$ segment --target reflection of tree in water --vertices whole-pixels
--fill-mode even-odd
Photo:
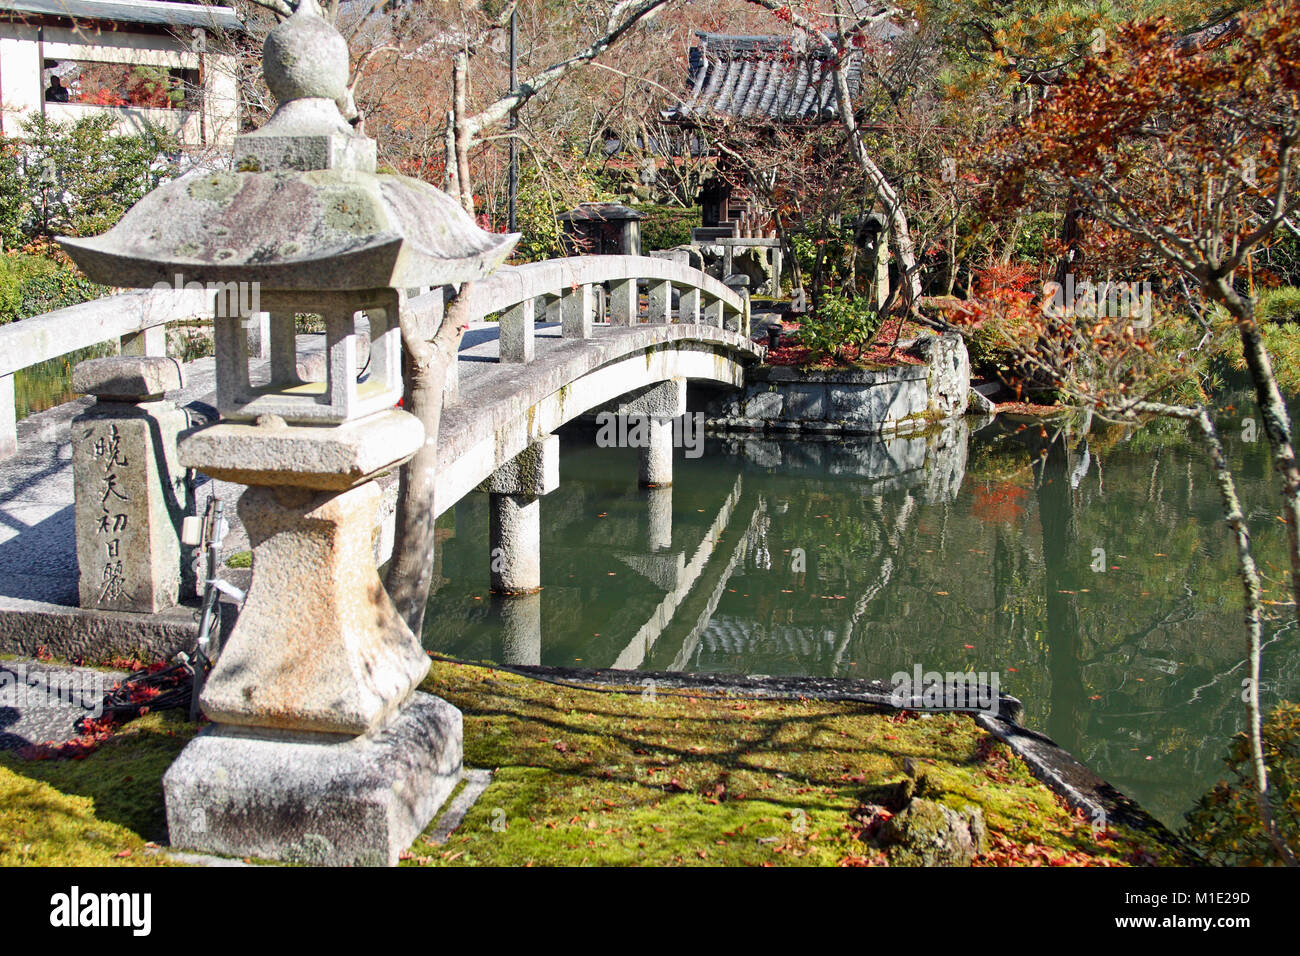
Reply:
[[[1148,449],[1139,445],[1125,470],[1139,480],[1113,481],[1107,495],[1100,474],[1088,475],[1089,445],[1066,430],[1046,433],[1034,427],[1017,435],[1033,462],[1041,537],[1044,613],[1039,655],[1041,692],[1027,702],[1032,719],[1059,742],[1125,785],[1129,780],[1142,798],[1173,822],[1187,807],[1183,794],[1218,777],[1227,740],[1245,723],[1239,684],[1245,673],[1245,640],[1238,617],[1240,595],[1214,499],[1197,495],[1197,477],[1204,466],[1184,442],[1168,440]],[[994,565],[1000,624],[1016,624],[1006,598],[1024,582],[1010,583],[1022,566],[1014,562],[1015,544],[999,533]],[[1134,595],[1115,574],[1138,558],[1138,593]],[[1294,661],[1276,656],[1281,647],[1275,637],[1271,673],[1294,673]],[[1267,535],[1257,535],[1257,547],[1267,554]],[[1104,572],[1094,573],[1091,563],[1105,561]],[[1089,594],[1113,595],[1110,600],[1089,599]],[[1271,521],[1266,508],[1257,517]]]

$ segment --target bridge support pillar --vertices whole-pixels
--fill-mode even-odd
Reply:
[[[646,489],[648,545],[649,549],[653,552],[671,549],[672,539],[673,511],[672,512],[673,496],[671,485]]]
[[[636,420],[644,429],[637,442],[639,453],[638,482],[643,487],[666,487],[672,484],[674,420],[686,412],[686,382],[683,377],[649,387],[620,402],[617,414]],[[630,423],[624,434],[633,434]]]
[[[527,594],[497,595],[493,599],[501,614],[503,640],[501,661],[506,664],[534,666],[542,664],[541,594],[535,591]]]
[[[490,494],[490,589],[497,594],[517,594],[534,592],[540,588],[540,497],[558,488],[559,436],[551,435],[530,445],[525,451],[498,469],[479,489]]]

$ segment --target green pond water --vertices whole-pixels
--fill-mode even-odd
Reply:
[[[639,490],[634,449],[596,448],[592,429],[562,431],[561,487],[541,500],[543,591],[505,599],[488,593],[488,497],[472,494],[439,520],[439,561],[424,638],[427,648],[469,660],[704,673],[823,675],[889,680],[898,671],[973,671],[996,675],[1002,690],[1024,701],[1024,724],[1044,732],[1172,826],[1221,775],[1228,739],[1244,725],[1245,644],[1238,579],[1216,492],[1199,449],[1179,423],[1157,423],[1135,431],[1094,427],[1085,435],[1000,419],[976,432],[965,423],[927,439],[823,442],[709,438],[697,459],[677,451],[672,489]],[[1237,412],[1221,420],[1271,599],[1287,600],[1283,542],[1264,442],[1245,442]],[[1265,700],[1297,697],[1300,656],[1293,628],[1274,623],[1267,633]]]

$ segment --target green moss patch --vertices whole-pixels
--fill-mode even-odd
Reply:
[[[1121,865],[1178,862],[1158,843],[1124,829],[1096,834],[1010,752],[965,716],[881,712],[862,704],[800,700],[747,700],[677,691],[604,693],[540,682],[488,668],[435,663],[423,689],[447,698],[464,712],[466,764],[495,770],[492,782],[445,845],[416,840],[406,865],[865,865],[889,863],[889,853],[866,838],[862,810],[882,788],[919,773],[926,778],[926,796],[959,812],[978,806],[987,827],[987,851],[975,860],[982,865]],[[0,865],[132,865],[165,862],[145,844],[166,842],[161,777],[196,729],[177,714],[152,714],[130,724],[83,760],[31,760],[0,751]]]
[[[465,713],[465,763],[495,770],[493,781],[443,847],[417,841],[408,864],[567,865],[844,865],[885,863],[887,854],[862,838],[864,826],[852,815],[874,789],[905,777],[907,763],[924,773],[938,800],[959,811],[978,805],[987,821],[990,850],[977,861],[984,864],[1120,865],[1167,861],[1169,853],[1138,834],[1114,830],[1098,835],[1031,774],[1021,760],[964,716],[885,713],[860,704],[727,699],[662,692],[649,698],[637,687],[624,694],[598,693],[538,682],[492,669],[436,663],[423,688],[449,700]]]
[[[27,760],[10,751],[0,752],[0,866],[33,865],[155,865],[165,860],[146,852],[145,842],[165,842],[166,832],[161,783],[162,775],[194,733],[194,726],[172,714],[152,714],[133,722],[84,759]]]

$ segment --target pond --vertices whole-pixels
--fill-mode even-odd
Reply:
[[[1239,583],[1215,488],[1199,449],[1181,424],[1160,421],[1135,431],[1000,418],[977,430],[962,422],[927,440],[779,441],[768,438],[710,438],[698,459],[678,451],[672,489],[639,490],[635,450],[597,448],[589,427],[562,432],[561,487],[542,500],[542,592],[505,599],[488,593],[488,498],[472,494],[439,520],[440,553],[424,638],[427,648],[456,657],[497,662],[708,673],[817,675],[882,679],[913,670],[988,672],[1025,704],[1024,723],[1049,735],[1172,827],[1221,775],[1229,737],[1244,726],[1242,683],[1247,674]],[[1283,526],[1278,520],[1266,445],[1241,427],[1241,413],[1225,412],[1221,420],[1271,600],[1287,601]],[[1297,697],[1300,658],[1293,629],[1273,624],[1267,632],[1265,701]]]

